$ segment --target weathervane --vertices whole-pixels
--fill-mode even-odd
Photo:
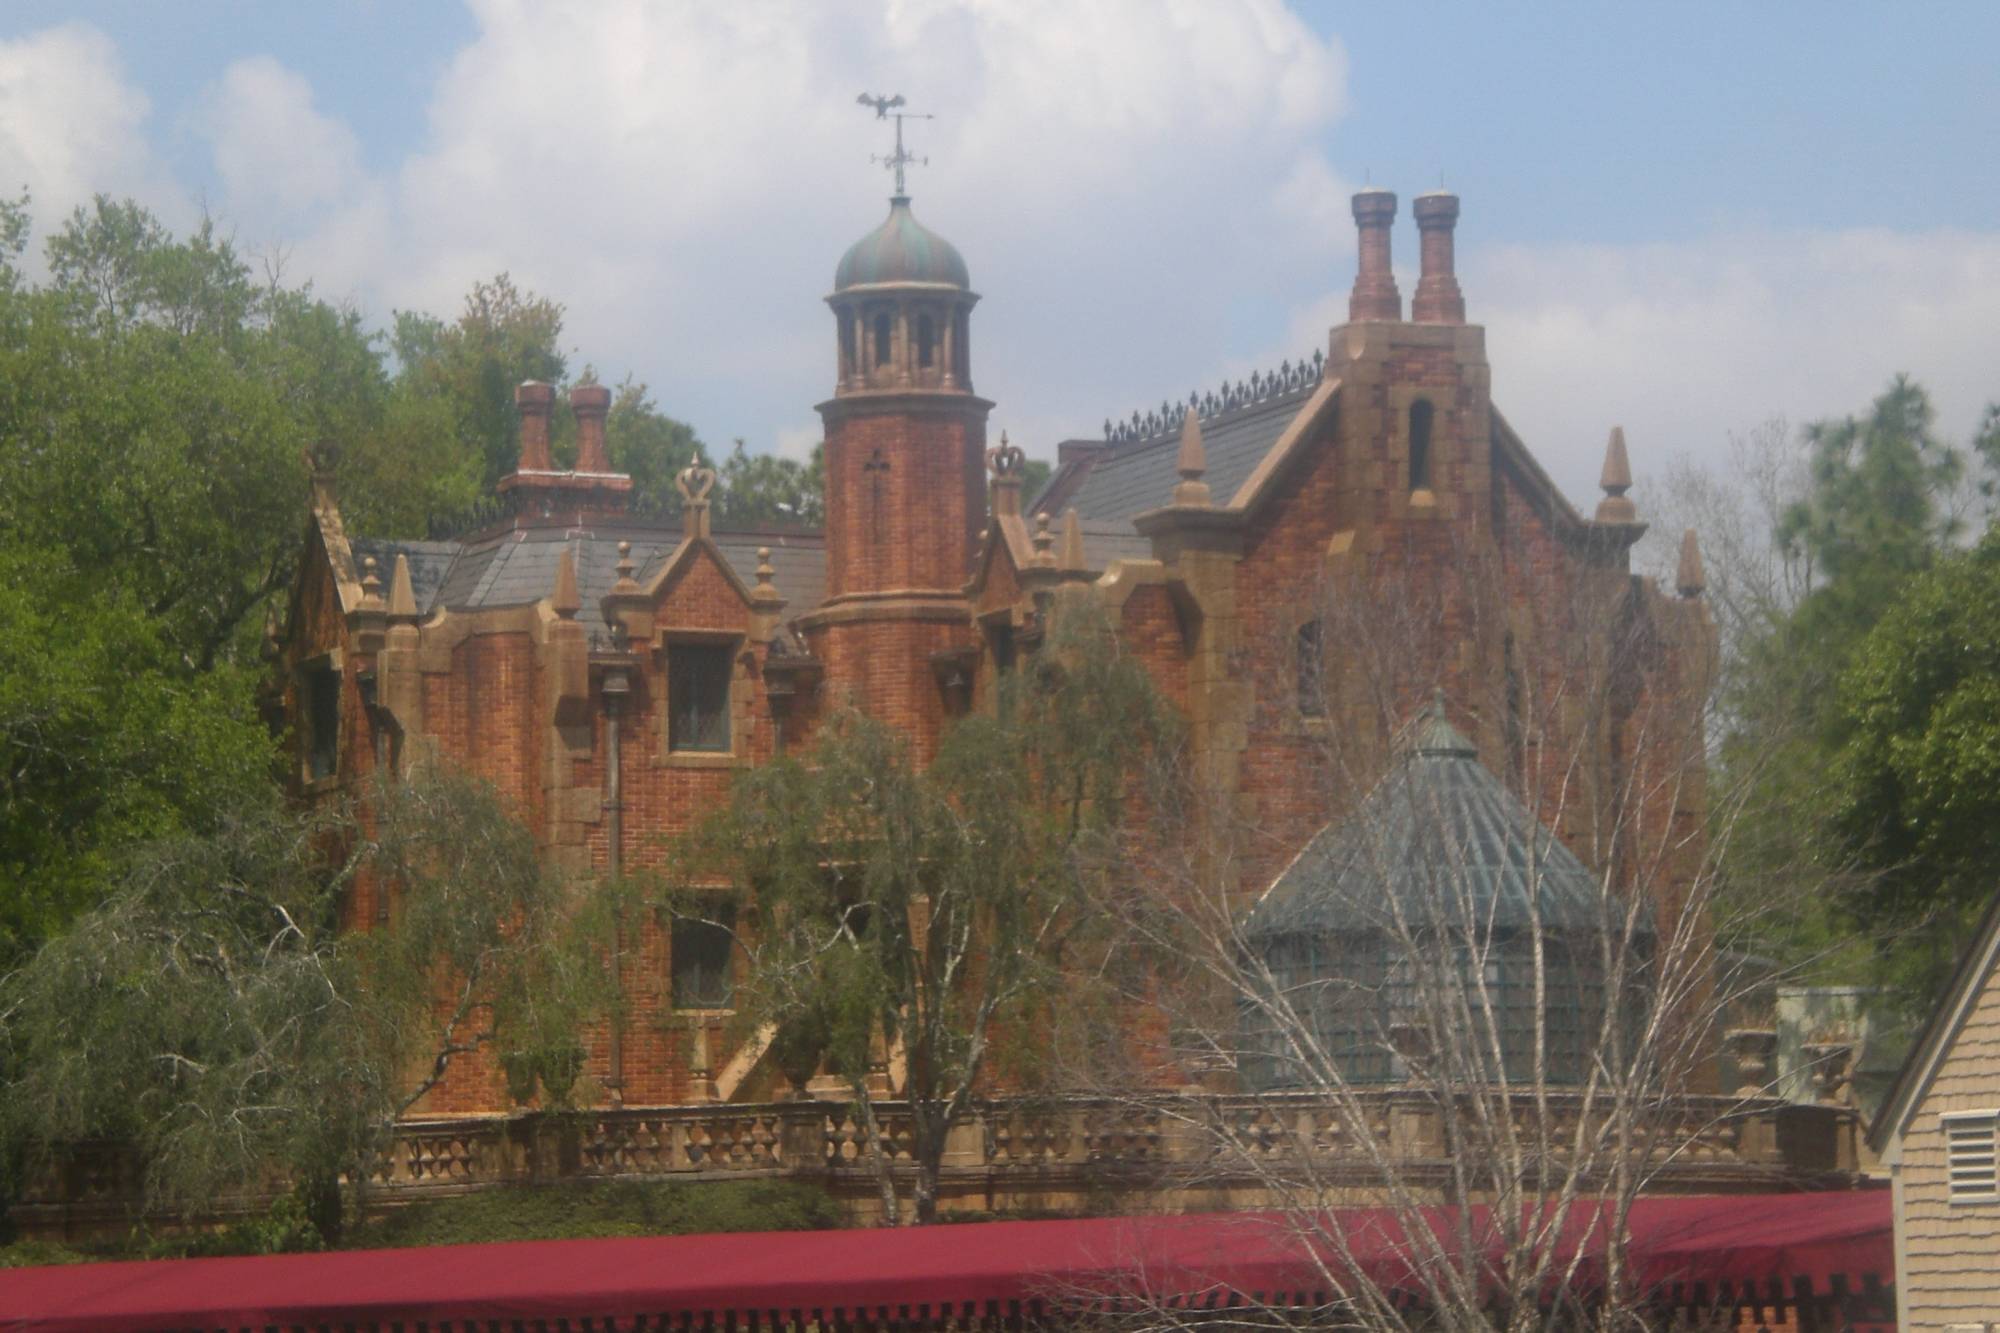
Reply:
[[[930,113],[914,113],[895,109],[905,106],[905,99],[902,94],[874,95],[864,92],[857,97],[857,104],[874,108],[878,119],[894,119],[896,126],[895,152],[887,156],[871,155],[871,162],[880,163],[893,170],[895,177],[895,194],[899,197],[906,195],[905,170],[906,164],[928,165],[928,158],[916,156],[906,150],[903,141],[903,122],[907,119],[933,119]]]

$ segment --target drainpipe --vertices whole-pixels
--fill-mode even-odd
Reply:
[[[622,877],[622,844],[621,717],[631,687],[628,675],[622,669],[606,672],[601,686],[606,708],[606,728],[604,798],[607,844],[607,868],[614,883]],[[610,964],[614,994],[608,1037],[608,1084],[614,1105],[623,1106],[624,1077],[622,960],[623,932],[622,909],[614,923],[614,937]]]

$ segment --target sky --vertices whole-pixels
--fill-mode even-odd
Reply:
[[[473,282],[500,272],[564,305],[570,366],[639,380],[707,440],[802,456],[820,436],[814,405],[832,391],[835,332],[822,301],[841,252],[885,213],[887,128],[854,102],[857,92],[900,92],[937,118],[911,127],[916,213],[962,250],[980,294],[972,341],[976,388],[996,403],[991,425],[1039,456],[1119,415],[1309,354],[1343,316],[1355,255],[1348,196],[1366,182],[1401,194],[1395,257],[1405,299],[1416,284],[1411,197],[1442,184],[1462,197],[1458,263],[1471,321],[1487,326],[1495,402],[1573,499],[1589,506],[1608,428],[1623,425],[1641,477],[1678,455],[1720,462],[1733,433],[1858,411],[1899,371],[1931,388],[1945,436],[1964,439],[2000,385],[2000,5],[1414,4],[1248,0],[605,0],[573,5],[512,0],[181,0],[172,4],[12,0],[0,15],[0,189],[28,188],[42,235],[96,192],[136,197],[177,228],[211,215],[245,252],[384,325],[395,308],[454,314]]]

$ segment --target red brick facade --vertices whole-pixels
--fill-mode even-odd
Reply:
[[[330,492],[318,491],[283,658],[305,792],[352,786],[384,762],[448,762],[488,778],[531,824],[554,865],[579,880],[656,860],[663,842],[723,799],[734,772],[804,743],[830,708],[848,702],[903,729],[927,755],[957,709],[986,705],[1001,656],[1032,636],[1056,593],[1097,596],[1188,723],[1201,771],[1256,835],[1237,857],[1250,895],[1356,793],[1348,784],[1388,747],[1390,725],[1440,689],[1455,718],[1589,864],[1641,861],[1700,818],[1700,780],[1665,781],[1659,747],[1639,743],[1677,722],[1708,668],[1713,639],[1696,587],[1672,598],[1629,574],[1628,549],[1642,528],[1610,501],[1588,520],[1557,492],[1491,405],[1483,329],[1467,323],[1450,261],[1455,199],[1419,200],[1425,270],[1407,323],[1387,263],[1395,196],[1372,190],[1355,204],[1364,240],[1351,322],[1332,330],[1323,369],[1285,392],[1268,449],[1226,487],[1206,468],[1196,420],[1228,429],[1230,411],[1191,417],[1174,480],[1163,471],[1137,513],[1077,516],[1069,502],[1158,441],[1078,447],[1025,514],[1015,451],[986,449],[987,402],[970,393],[969,289],[880,273],[834,294],[841,372],[824,415],[827,522],[815,593],[784,602],[768,551],[744,555],[753,538],[709,531],[704,477],[683,475],[688,511],[680,531],[663,535],[622,514],[616,477],[551,471],[539,452],[547,386],[523,386],[525,463],[507,485],[516,516],[447,550],[385,544],[373,570],[348,539]],[[672,1010],[669,940],[650,922],[627,940],[622,977],[631,1002],[621,1031],[585,1034],[592,1086],[630,1106],[755,1096],[772,1082],[751,1051],[725,1049],[723,1015]],[[696,751],[670,747],[676,650],[724,652],[731,666],[726,747]],[[341,673],[337,771],[313,779],[305,680],[316,666]],[[419,1109],[427,1113],[504,1110],[508,1101],[495,1067],[471,1060]],[[469,562],[532,564],[548,582],[512,595]],[[1605,827],[1611,794],[1636,784],[1648,791],[1640,818]],[[619,821],[607,817],[612,697],[618,697]],[[1300,653],[1314,622],[1324,700],[1306,698]],[[775,556],[780,575],[821,549],[809,533]],[[356,896],[352,925],[369,929],[381,913],[372,891]],[[1646,878],[1669,898],[1688,871],[1675,863]],[[1402,617],[1391,633],[1351,613],[1370,606]],[[416,596],[413,569],[442,580]]]

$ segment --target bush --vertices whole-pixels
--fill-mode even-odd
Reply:
[[[341,1248],[387,1248],[500,1241],[836,1228],[844,1223],[844,1214],[836,1202],[818,1186],[782,1180],[667,1182],[618,1181],[496,1188],[462,1196],[415,1202],[373,1221],[350,1227]]]

